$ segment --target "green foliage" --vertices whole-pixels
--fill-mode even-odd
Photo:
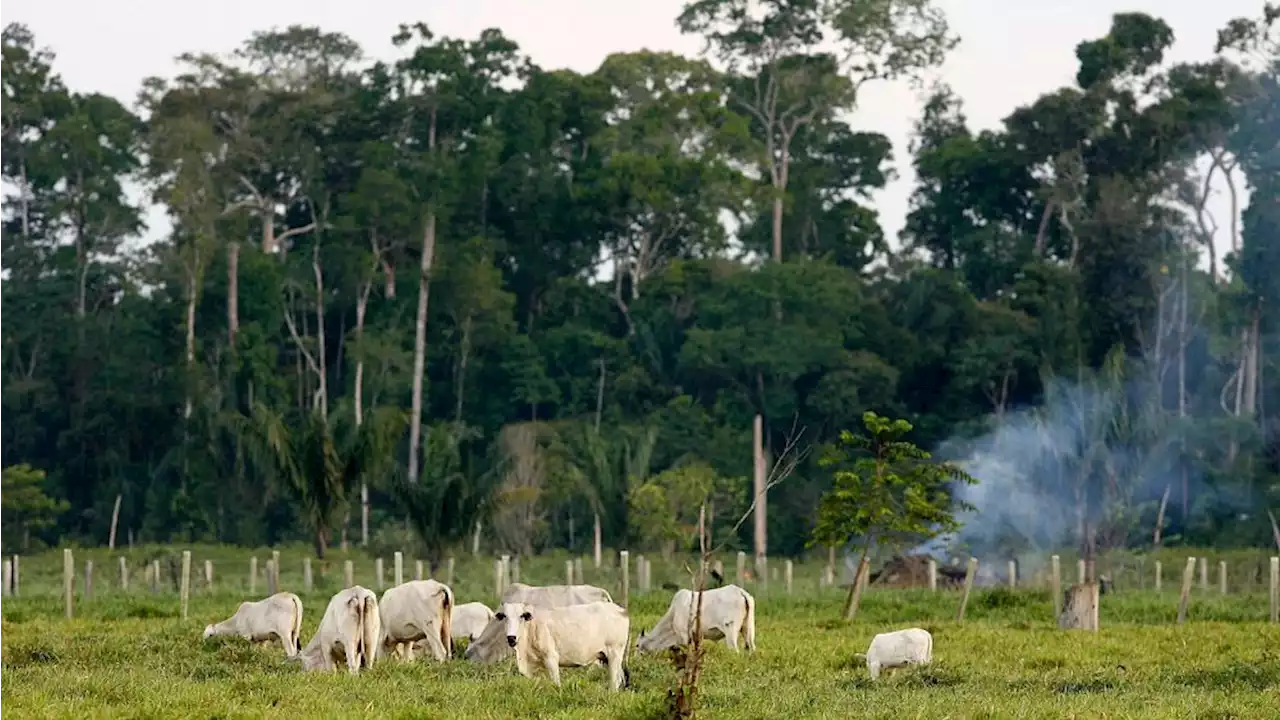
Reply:
[[[822,460],[822,465],[838,467],[852,461],[852,466],[835,470],[834,486],[821,500],[812,543],[838,547],[855,538],[861,538],[865,546],[875,542],[892,545],[916,542],[959,529],[956,512],[971,508],[964,503],[953,500],[949,487],[955,483],[975,484],[979,481],[953,464],[931,460],[930,454],[903,438],[913,429],[906,420],[890,420],[869,411],[862,416],[866,434],[841,433],[841,446]]]
[[[1074,76],[978,131],[955,92],[936,86],[924,105],[906,158],[886,137],[850,125],[866,82],[920,78],[943,61],[957,39],[933,0],[694,0],[681,9],[679,27],[706,40],[709,58],[654,51],[612,53],[591,73],[541,68],[498,29],[448,38],[419,23],[397,28],[394,60],[367,62],[351,37],[302,25],[252,33],[232,54],[183,54],[172,77],[145,79],[135,105],[64,84],[54,55],[19,23],[3,29],[3,222],[3,456],[48,471],[46,492],[69,506],[37,534],[48,541],[101,542],[120,496],[120,531],[151,541],[210,539],[244,544],[370,540],[410,515],[435,556],[482,522],[485,545],[583,550],[598,517],[605,545],[684,543],[694,507],[705,497],[717,545],[748,547],[750,524],[727,536],[746,505],[753,417],[760,414],[771,459],[801,427],[806,442],[832,445],[868,411],[909,420],[921,449],[1026,421],[1044,436],[1079,426],[1087,439],[1060,450],[1059,473],[1026,473],[1018,487],[1057,507],[1077,493],[1089,516],[1045,541],[1070,546],[1095,530],[1106,544],[1147,543],[1156,502],[1171,485],[1163,535],[1170,542],[1271,543],[1267,509],[1280,510],[1280,456],[1267,414],[1280,405],[1277,317],[1280,209],[1276,205],[1277,7],[1225,24],[1214,55],[1177,63],[1170,24],[1146,13],[1117,13],[1105,32],[1077,43]],[[831,474],[807,455],[769,502],[769,554],[802,554]],[[916,177],[900,247],[888,244],[877,211],[877,194],[909,161]],[[138,244],[144,203],[168,214],[170,232]],[[1205,206],[1225,182],[1242,205],[1238,222]],[[511,427],[527,429],[521,469],[501,437]],[[425,482],[401,488],[411,450],[439,460],[412,463]],[[1111,474],[1106,459],[1141,458],[1140,467]],[[1018,548],[1017,528],[999,528],[999,548]],[[882,486],[845,488],[908,502]],[[1225,258],[1216,250],[1229,227],[1236,241]],[[123,191],[141,179],[145,201]],[[1056,403],[1085,420],[1044,410]]]
[[[36,533],[38,539],[41,532],[54,526],[58,517],[69,509],[69,503],[65,500],[49,497],[45,491],[46,472],[24,464],[4,467],[2,475],[3,481],[0,490],[0,506],[3,510],[4,543],[7,548],[28,551],[32,549],[32,532]]]
[[[462,446],[467,440],[476,438],[475,432],[464,427],[443,423],[428,427],[423,435],[423,469],[417,481],[412,483],[400,473],[392,474],[386,484],[396,510],[405,517],[417,538],[424,548],[433,570],[439,567],[446,551],[471,533],[477,521],[483,518],[491,507],[497,474],[468,476],[463,465]]]

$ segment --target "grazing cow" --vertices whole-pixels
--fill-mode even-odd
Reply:
[[[376,658],[381,636],[380,618],[377,597],[372,591],[358,585],[343,590],[333,596],[311,641],[298,656],[305,670],[335,670],[338,663],[345,661],[350,674],[358,674],[360,667],[371,668]]]
[[[287,657],[295,657],[301,648],[300,639],[303,610],[300,598],[293,593],[281,592],[259,601],[242,602],[236,612],[228,619],[205,627],[203,637],[230,635],[241,637],[254,642],[266,642],[277,640],[282,643]]]
[[[549,608],[517,603],[502,603],[495,615],[495,620],[502,624],[507,644],[515,650],[517,668],[524,677],[533,677],[534,667],[541,665],[555,685],[560,686],[560,668],[589,666],[598,663],[606,665],[609,672],[609,687],[614,690],[630,685],[630,674],[624,664],[629,631],[629,617],[625,609],[611,602],[597,602],[554,608]]]
[[[903,667],[911,665],[925,665],[931,663],[933,642],[930,633],[920,628],[911,628],[892,632],[877,634],[871,642],[865,657],[871,679],[876,681],[882,670]]]
[[[610,594],[604,589],[588,585],[567,585],[533,586],[520,583],[512,583],[502,592],[501,603],[516,603],[548,607],[559,607],[596,602],[613,602]]]
[[[380,652],[401,655],[411,662],[414,657],[414,642],[421,640],[425,641],[426,649],[437,661],[445,661],[451,656],[453,647],[451,625],[454,602],[452,590],[447,586],[432,579],[407,582],[386,590],[379,604],[381,631]]]
[[[723,639],[727,647],[738,652],[738,635],[742,634],[746,651],[755,650],[755,600],[747,591],[732,584],[715,589],[707,590],[702,594],[701,629],[703,637],[713,640]],[[674,596],[666,613],[649,633],[642,631],[636,642],[637,651],[656,652],[688,643],[692,640],[697,595],[689,589],[680,589]]]

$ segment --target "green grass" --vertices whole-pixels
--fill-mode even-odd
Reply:
[[[963,624],[954,623],[958,592],[870,590],[856,623],[838,621],[842,592],[816,588],[817,567],[798,567],[796,593],[788,597],[777,584],[757,589],[759,651],[735,656],[718,643],[711,646],[698,701],[705,718],[1236,718],[1280,718],[1280,627],[1265,623],[1266,593],[1220,594],[1196,590],[1188,624],[1175,627],[1176,591],[1125,590],[1103,597],[1100,633],[1064,632],[1053,627],[1047,590],[975,589]],[[244,597],[242,571],[193,592],[187,621],[179,619],[177,596],[169,591],[153,594],[138,580],[127,594],[115,589],[115,567],[104,553],[100,562],[112,571],[97,582],[94,599],[77,598],[75,620],[63,619],[54,556],[24,559],[22,597],[4,599],[0,635],[4,706],[20,717],[242,717],[653,718],[675,673],[662,656],[629,656],[634,690],[611,694],[602,668],[565,669],[563,688],[518,676],[511,661],[487,668],[462,661],[405,665],[390,660],[359,676],[305,673],[285,661],[278,646],[256,647],[234,638],[199,639],[204,624],[226,618]],[[915,625],[933,632],[936,658],[930,667],[896,673],[873,684],[856,658],[876,632]],[[455,587],[459,602],[493,600],[491,560],[459,564]],[[304,599],[304,643],[314,630],[330,592],[342,583],[340,560]],[[671,593],[657,589],[631,597],[632,634],[651,626],[665,609]],[[550,584],[563,578],[563,557],[526,562],[525,581]],[[210,549],[220,565],[247,567],[244,553]],[[678,569],[654,566],[654,582],[678,577]],[[594,579],[588,562],[588,580],[611,588],[607,570]],[[282,584],[291,590],[302,584],[296,581],[286,572]],[[372,587],[372,576],[356,580]]]

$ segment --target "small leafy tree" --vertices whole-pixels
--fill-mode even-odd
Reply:
[[[319,409],[307,413],[291,426],[284,416],[261,403],[255,403],[250,415],[232,414],[229,419],[232,429],[243,441],[255,465],[273,477],[295,496],[312,531],[317,558],[324,559],[333,529],[340,521],[352,489],[362,481],[369,481],[387,472],[393,462],[395,444],[404,433],[405,417],[403,411],[388,407],[374,409],[360,426],[346,435],[337,432]]]
[[[391,480],[388,490],[396,509],[407,517],[410,527],[423,545],[433,573],[437,571],[448,547],[464,539],[477,522],[490,511],[496,487],[502,476],[502,464],[497,464],[484,473],[470,477],[464,470],[462,444],[479,436],[479,432],[456,423],[442,423],[427,427],[423,435],[423,464],[418,480],[413,482],[398,474]]]
[[[50,497],[46,494],[43,485],[47,475],[44,471],[24,463],[3,468],[0,492],[0,505],[2,509],[5,546],[11,546],[16,542],[24,552],[30,549],[30,536],[32,531],[39,531],[52,527],[59,516],[70,507],[67,501]]]
[[[850,587],[844,610],[846,620],[854,619],[861,590],[860,581],[873,543],[896,545],[916,543],[960,528],[955,512],[972,508],[966,503],[953,501],[948,485],[955,482],[973,484],[978,481],[953,464],[931,460],[930,454],[903,438],[912,430],[912,425],[903,419],[891,420],[868,410],[863,416],[865,436],[842,431],[839,445],[819,461],[825,467],[836,467],[833,487],[821,500],[817,523],[810,544],[837,546],[856,539],[862,545],[856,578]]]

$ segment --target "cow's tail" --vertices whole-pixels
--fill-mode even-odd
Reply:
[[[291,628],[293,636],[293,642],[296,652],[301,652],[301,635],[303,615],[303,607],[300,599],[296,594],[290,596],[293,607],[293,614]]]
[[[754,598],[744,590],[742,592],[746,606],[746,611],[743,626],[744,643],[747,651],[754,651],[756,646],[755,639],[755,605]]]
[[[376,597],[371,593],[362,599],[360,610],[360,641],[363,647],[362,649],[363,665],[369,669],[373,666],[381,645],[381,627],[379,611]]]
[[[454,651],[452,632],[452,613],[455,605],[452,591],[449,586],[443,585],[442,595],[443,593],[441,620],[440,628],[441,642],[446,651],[446,658],[452,658]]]

